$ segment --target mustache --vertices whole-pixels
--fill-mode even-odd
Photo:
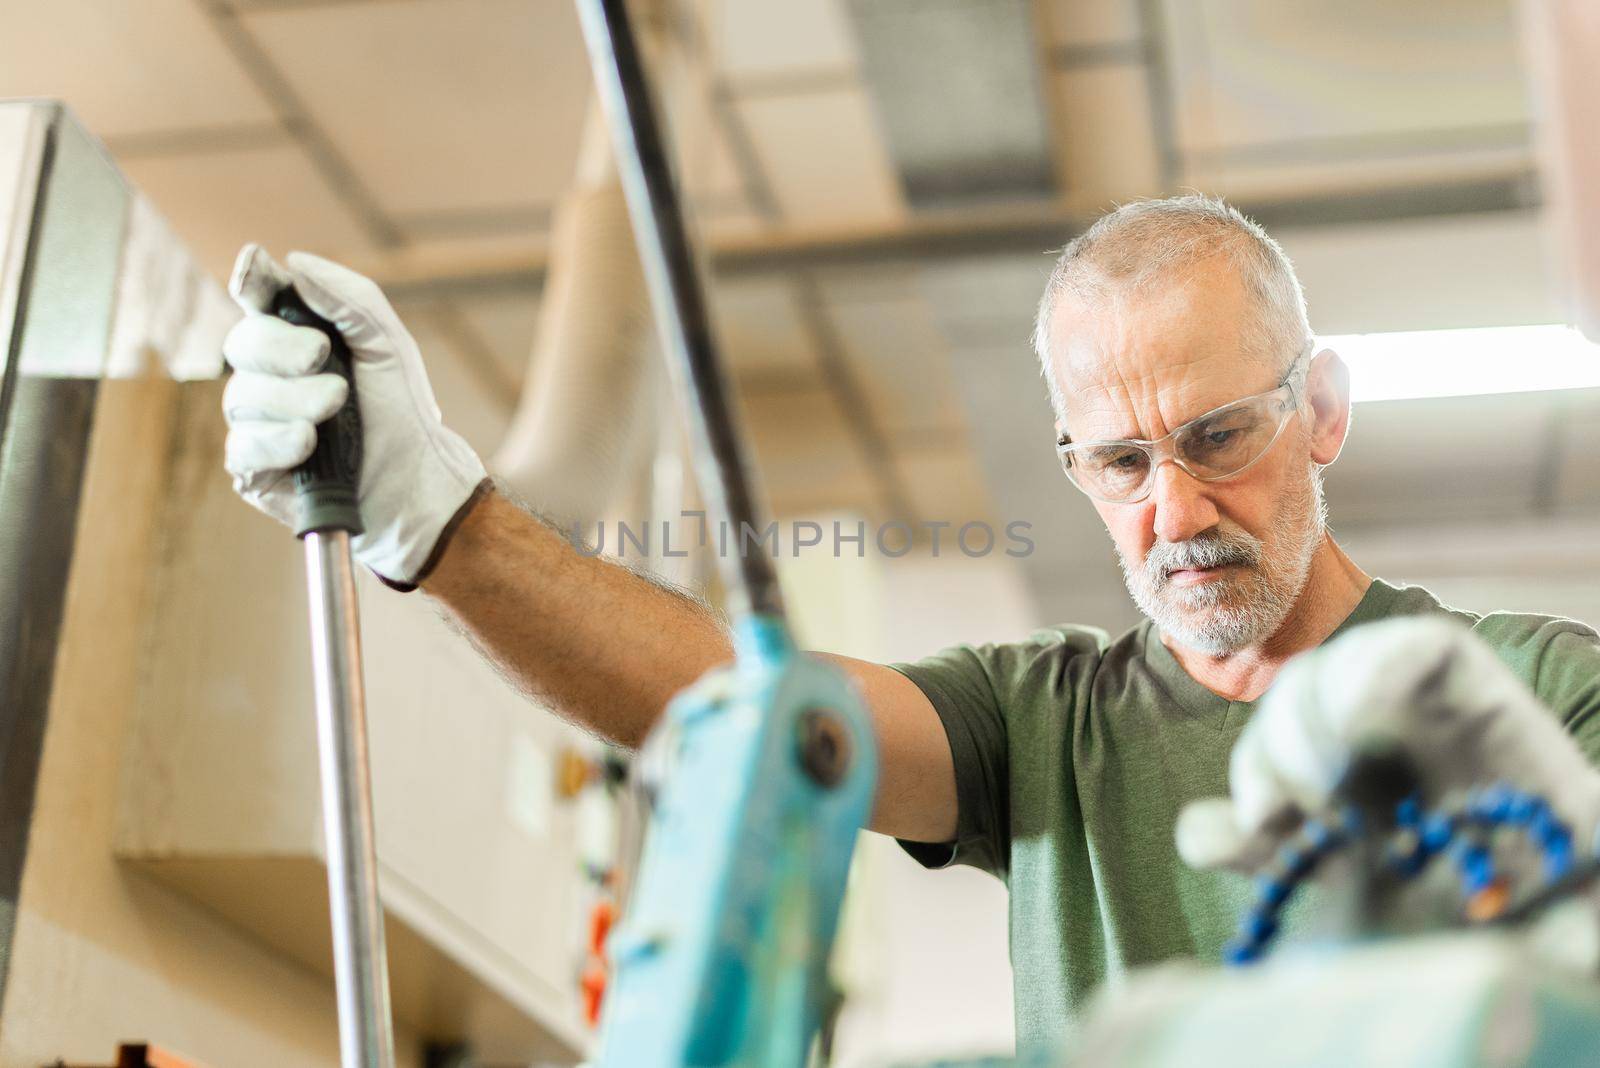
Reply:
[[[1181,542],[1156,542],[1147,553],[1143,565],[1146,578],[1154,587],[1164,584],[1175,570],[1236,566],[1254,567],[1261,561],[1263,547],[1261,542],[1243,530],[1225,531],[1218,530],[1206,532]]]

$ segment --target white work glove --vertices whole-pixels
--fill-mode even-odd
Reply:
[[[411,590],[435,561],[435,552],[478,495],[488,489],[485,467],[464,440],[444,426],[417,345],[375,283],[347,268],[303,252],[289,253],[286,269],[253,243],[240,251],[229,290],[247,314],[224,338],[224,356],[235,371],[224,390],[223,407],[228,426],[225,464],[237,492],[253,506],[287,524],[294,522],[294,493],[289,471],[312,455],[316,440],[315,424],[332,416],[344,402],[347,387],[339,374],[317,373],[328,356],[328,341],[318,330],[290,324],[265,312],[276,293],[291,282],[308,307],[336,326],[351,349],[363,430],[363,455],[357,496],[365,532],[352,538],[353,555],[392,587]]]
[[[1500,782],[1541,796],[1571,829],[1579,853],[1591,848],[1600,819],[1600,775],[1559,723],[1478,637],[1446,617],[1410,617],[1361,626],[1286,665],[1232,751],[1229,780],[1231,797],[1197,801],[1184,808],[1177,825],[1177,851],[1193,867],[1254,871],[1297,829],[1304,815],[1325,811],[1357,752],[1396,748],[1409,757],[1421,779],[1419,792],[1426,807],[1452,793]]]

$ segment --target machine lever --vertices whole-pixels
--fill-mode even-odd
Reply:
[[[363,532],[357,494],[361,460],[361,425],[351,350],[335,326],[312,311],[292,287],[286,287],[274,297],[271,312],[286,321],[321,330],[331,341],[326,369],[343,375],[350,389],[342,409],[317,427],[317,445],[311,457],[292,472],[297,502],[295,533],[304,541],[308,577],[321,793],[342,1068],[393,1068],[395,1061],[382,912],[378,890],[357,601],[351,562],[350,537]]]

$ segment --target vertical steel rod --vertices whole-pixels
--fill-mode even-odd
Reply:
[[[381,904],[379,900],[357,607],[347,532],[333,530],[308,533],[304,539],[308,570],[322,804],[342,1068],[393,1068],[395,1062]]]
[[[624,0],[578,0],[578,9],[602,106],[610,122],[618,165],[662,343],[691,421],[697,474],[711,518],[726,522],[728,552],[719,551],[719,562],[733,615],[748,611],[781,619],[783,611],[774,565],[759,541],[760,518],[742,438],[711,328],[703,280],[691,244],[665,140]]]

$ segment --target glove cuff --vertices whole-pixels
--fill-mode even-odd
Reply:
[[[351,542],[355,557],[391,586],[405,590],[412,589],[443,552],[443,543],[464,518],[487,479],[487,470],[465,441],[442,427],[411,449],[390,449],[391,462],[384,464],[381,447],[369,451],[374,467],[363,470],[362,512],[369,528]]]
[[[493,491],[493,480],[485,475],[478,483],[467,498],[448,519],[440,531],[431,550],[410,581],[392,579],[374,570],[374,574],[380,582],[391,589],[404,593],[414,592],[433,571],[442,557],[456,531],[479,502]]]

